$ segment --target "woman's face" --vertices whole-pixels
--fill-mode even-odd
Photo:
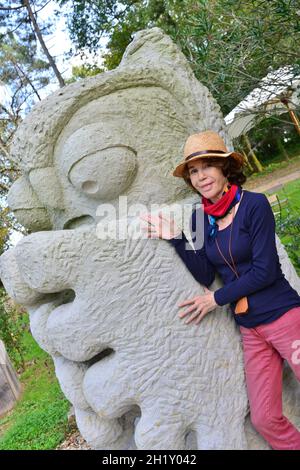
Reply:
[[[222,195],[224,188],[225,184],[229,182],[223,174],[221,168],[213,166],[208,162],[199,159],[191,162],[187,164],[190,179],[193,186],[202,195],[206,198],[211,200],[212,202],[216,202]]]

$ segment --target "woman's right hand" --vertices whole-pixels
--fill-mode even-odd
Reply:
[[[148,213],[139,215],[141,219],[147,222],[147,227],[141,226],[142,231],[146,234],[148,238],[159,238],[168,240],[173,238],[181,234],[181,230],[175,225],[174,218],[168,219],[165,217],[163,217],[161,212],[157,215],[152,215]]]

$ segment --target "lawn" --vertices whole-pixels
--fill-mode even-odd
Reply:
[[[63,441],[66,435],[69,431],[67,416],[70,404],[64,397],[61,391],[57,380],[55,376],[53,362],[50,356],[38,347],[27,328],[24,332],[23,338],[25,349],[25,357],[26,369],[19,377],[24,390],[20,400],[15,407],[10,413],[0,420],[0,450],[5,450],[54,449],[59,443]]]
[[[295,268],[300,277],[300,179],[285,184],[282,188],[276,192],[280,201],[283,201],[282,206],[282,216],[281,219],[278,213],[275,217],[276,223],[276,231],[280,239],[284,245]],[[273,212],[278,212],[279,208],[278,205],[273,207]]]
[[[298,179],[287,183],[283,186],[283,188],[278,193],[281,199],[282,199],[286,197],[288,198],[294,211],[298,211],[297,212],[300,217],[300,179]]]

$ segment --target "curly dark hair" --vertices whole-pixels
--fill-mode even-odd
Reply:
[[[243,167],[238,161],[231,157],[226,158],[214,157],[207,158],[202,158],[201,160],[215,167],[221,168],[223,175],[227,178],[229,183],[234,184],[241,186],[245,183],[247,178],[243,172]],[[191,182],[189,174],[187,164],[183,173],[183,177],[186,183],[191,187],[194,192],[198,192],[193,186]]]

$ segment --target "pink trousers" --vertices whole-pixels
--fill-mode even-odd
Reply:
[[[240,327],[242,339],[245,371],[247,390],[250,406],[250,417],[253,425],[274,450],[300,450],[300,432],[282,413],[282,381],[283,361],[286,360],[292,369],[298,381],[300,381],[300,306],[288,311],[276,320],[270,323],[251,328]]]

